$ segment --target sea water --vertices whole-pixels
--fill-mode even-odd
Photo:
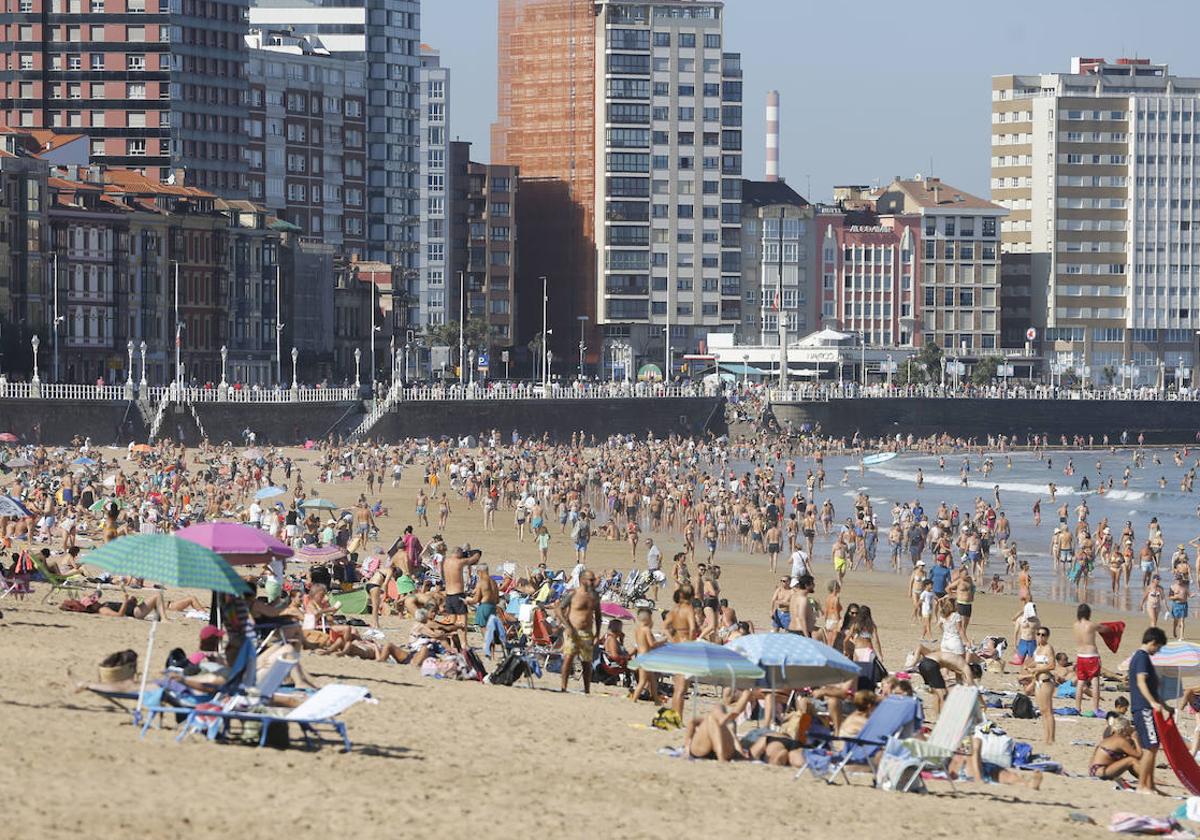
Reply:
[[[815,492],[818,508],[828,497],[835,506],[835,524],[853,515],[853,498],[860,492],[869,494],[880,532],[875,569],[885,571],[891,566],[887,536],[894,504],[919,502],[931,520],[942,502],[949,508],[957,505],[964,521],[974,514],[976,498],[994,504],[995,488],[999,488],[1000,508],[1009,517],[1011,536],[1018,544],[1019,559],[1029,563],[1035,600],[1084,601],[1121,610],[1138,610],[1142,591],[1138,553],[1147,538],[1150,519],[1157,516],[1164,538],[1160,572],[1165,589],[1170,587],[1169,560],[1177,546],[1200,536],[1200,495],[1179,489],[1182,477],[1200,459],[1200,450],[1142,448],[1142,467],[1135,466],[1133,447],[1115,449],[1058,449],[1035,454],[1028,450],[945,455],[943,470],[936,455],[905,453],[880,464],[863,466],[859,456],[831,455],[825,456],[826,484]],[[1085,499],[1089,509],[1088,520],[1093,536],[1104,518],[1117,539],[1127,521],[1132,523],[1135,541],[1130,587],[1113,594],[1108,569],[1097,564],[1087,585],[1074,585],[1050,558],[1050,540],[1059,521],[1058,508],[1065,502],[1068,507],[1066,522],[1073,530],[1077,521],[1076,507]],[[993,574],[1000,574],[1008,594],[1017,594],[1016,575],[1006,575],[1006,564],[995,545],[984,577],[975,581],[980,591],[988,591]],[[807,469],[816,469],[811,459],[797,459],[795,479],[786,482],[787,498],[798,488],[803,495]],[[828,540],[817,539],[816,569],[831,563]],[[1034,526],[1032,509],[1041,500],[1041,527]],[[755,466],[738,460],[732,467],[740,475]],[[902,555],[901,574],[912,572],[907,552]],[[990,475],[984,476],[983,461],[989,457],[994,464]],[[969,466],[965,486],[960,475],[965,458]],[[924,489],[916,488],[918,468],[924,475]],[[1050,500],[1049,483],[1057,485],[1056,502]],[[1113,487],[1102,494],[1097,490],[1111,478]],[[1196,547],[1186,546],[1194,568]],[[1127,487],[1122,484],[1125,467],[1131,469]],[[1173,463],[1176,450],[1182,455],[1182,466]],[[1080,490],[1085,475],[1091,488]],[[1073,475],[1066,475],[1068,464],[1073,465]],[[932,563],[928,549],[922,557]],[[772,465],[782,471],[783,462]]]

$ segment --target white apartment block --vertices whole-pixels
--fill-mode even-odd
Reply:
[[[596,205],[594,239],[597,251],[597,316],[607,338],[627,340],[642,354],[661,354],[664,330],[669,325],[672,347],[680,353],[693,349],[711,331],[734,331],[740,322],[741,261],[740,234],[742,151],[742,86],[739,54],[724,52],[723,3],[700,0],[663,0],[655,3],[596,0]]]
[[[1186,379],[1194,366],[1196,333],[1200,323],[1200,154],[1200,78],[1172,77],[1167,66],[1143,60],[1073,59],[1070,73],[994,77],[992,95],[992,198],[1012,211],[1002,228],[1003,249],[1028,265],[1031,313],[1036,325],[1044,327],[1043,354],[1100,382],[1134,375],[1141,383]]]
[[[441,65],[439,52],[422,44],[420,82],[421,94],[420,135],[421,139],[420,184],[421,245],[418,257],[418,284],[415,294],[419,311],[418,322],[421,327],[444,324],[447,319],[447,279],[449,275],[451,215],[449,211],[452,195],[450,188],[451,171],[449,165],[450,69]]]

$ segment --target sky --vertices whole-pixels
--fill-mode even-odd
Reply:
[[[884,184],[896,175],[932,174],[967,192],[988,197],[991,76],[1013,73],[1068,72],[1072,56],[1107,57],[1136,56],[1168,64],[1174,74],[1200,76],[1200,56],[1195,49],[1195,34],[1200,27],[1200,0],[1091,0],[1087,4],[1062,0],[1008,0],[1004,3],[928,0],[919,4],[857,0],[847,3],[800,0],[725,0],[726,50],[742,52],[744,83],[744,171],[747,178],[762,178],[765,94],[770,88],[781,91],[781,173],[794,189],[811,200],[829,201],[833,184]],[[451,69],[450,134],[473,142],[472,159],[487,160],[490,126],[496,111],[496,0],[423,0],[422,40],[441,51],[443,64]]]

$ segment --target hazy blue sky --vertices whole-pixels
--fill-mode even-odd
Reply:
[[[726,50],[742,52],[745,87],[745,170],[747,177],[761,178],[763,165],[764,100],[767,89],[778,88],[782,98],[782,173],[797,190],[820,200],[828,200],[832,184],[884,182],[897,174],[932,173],[965,190],[988,196],[990,81],[991,75],[1068,71],[1071,56],[1141,56],[1168,63],[1177,75],[1200,75],[1195,39],[1200,26],[1200,0],[1094,0],[1084,3],[1055,0],[1009,0],[1006,4],[935,0],[918,4],[862,0],[846,3],[799,0],[726,0]],[[496,0],[423,0],[423,40],[441,50],[444,64],[452,68],[451,133],[474,142],[473,158],[485,161],[496,100]]]

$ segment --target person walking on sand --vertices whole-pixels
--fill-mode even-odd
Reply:
[[[1138,784],[1137,789],[1139,793],[1158,793],[1154,780],[1154,771],[1160,742],[1153,712],[1168,716],[1172,714],[1172,709],[1161,701],[1158,692],[1158,677],[1151,659],[1167,642],[1166,633],[1159,627],[1150,627],[1143,633],[1142,644],[1130,659],[1128,674],[1130,690],[1130,709],[1139,746],[1142,752],[1137,768]]]
[[[559,616],[563,630],[563,660],[561,670],[561,691],[565,693],[577,656],[581,665],[584,694],[590,693],[593,660],[596,638],[600,635],[601,625],[600,600],[595,590],[595,574],[591,571],[583,571],[579,577],[579,587],[572,591],[570,596],[559,602]]]
[[[1076,678],[1075,709],[1082,714],[1082,703],[1085,686],[1090,686],[1092,697],[1092,717],[1099,717],[1101,661],[1096,639],[1099,629],[1099,624],[1091,620],[1092,615],[1090,606],[1082,602],[1077,609],[1077,618],[1073,627],[1073,633],[1076,646]]]

